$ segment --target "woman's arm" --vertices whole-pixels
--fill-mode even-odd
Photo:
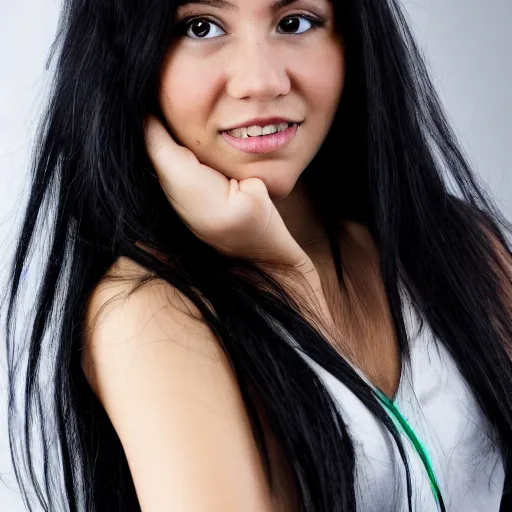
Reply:
[[[191,302],[165,283],[155,282],[144,286],[126,298],[129,285],[103,285],[94,293],[89,308],[89,330],[85,344],[83,366],[88,379],[108,414],[124,448],[143,512],[193,511],[198,512],[262,512],[271,511],[271,499],[260,458],[234,375],[223,352],[209,329],[198,320],[199,314]],[[113,298],[111,302],[94,318],[103,305]]]

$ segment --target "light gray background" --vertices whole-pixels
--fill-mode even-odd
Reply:
[[[512,101],[510,96],[512,77],[512,35],[510,28],[512,21],[512,2],[508,0],[403,0],[412,21],[412,27],[431,65],[434,79],[455,128],[472,163],[485,183],[489,186],[508,217],[512,219],[512,185],[510,155],[512,124]],[[59,0],[1,0],[0,7],[0,278],[4,278],[7,263],[13,247],[16,230],[21,218],[20,205],[27,189],[27,173],[32,141],[49,77],[44,68],[49,49],[55,33],[60,4]],[[21,512],[23,508],[17,492],[9,460],[5,421],[5,388],[3,342],[0,338],[0,478],[0,511]]]

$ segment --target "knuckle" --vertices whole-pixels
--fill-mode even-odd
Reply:
[[[150,155],[154,165],[157,169],[164,166],[169,164],[170,160],[170,154],[169,149],[166,145],[161,142],[152,145]]]
[[[242,180],[239,184],[239,187],[242,192],[249,193],[255,193],[263,191],[266,187],[262,180],[260,178],[253,177]]]

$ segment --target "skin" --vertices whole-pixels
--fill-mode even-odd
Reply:
[[[311,291],[325,336],[359,366],[390,396],[394,395],[399,380],[400,362],[388,305],[379,270],[379,257],[370,234],[364,226],[349,222],[345,226],[346,238],[340,241],[345,268],[349,270],[348,294],[341,296],[327,237],[311,206],[300,176],[319,149],[331,125],[342,95],[345,76],[345,58],[342,38],[335,32],[333,6],[326,0],[298,0],[277,9],[271,0],[237,0],[227,5],[185,4],[178,9],[175,22],[178,35],[170,46],[161,68],[160,105],[171,134],[154,119],[149,122],[147,133],[149,153],[169,201],[195,235],[224,253],[260,260],[264,259],[282,262],[300,270],[309,287],[289,290],[301,296]],[[301,122],[294,139],[285,146],[267,154],[252,154],[235,149],[225,141],[222,131],[260,117],[275,116]],[[295,25],[287,31],[285,21],[295,19]],[[308,16],[321,21],[320,25],[311,22]],[[202,22],[202,30],[196,30],[198,21]]]
[[[332,330],[331,341],[342,331],[347,337],[338,348],[363,368],[392,397],[398,384],[400,364],[387,302],[378,267],[378,254],[367,228],[354,223],[346,223],[347,240],[341,241],[345,267],[350,270],[349,296],[341,297],[327,237],[308,200],[300,176],[319,149],[330,128],[342,95],[345,77],[345,58],[342,38],[335,32],[333,5],[326,0],[298,0],[276,10],[270,0],[234,0],[229,5],[217,6],[190,3],[179,7],[175,22],[184,28],[170,46],[162,67],[160,89],[160,106],[175,141],[160,127],[150,130],[150,146],[154,164],[170,202],[199,238],[223,251],[245,257],[273,258],[300,267],[314,293],[326,331]],[[275,116],[302,122],[294,139],[286,146],[267,154],[250,154],[234,148],[223,139],[221,131],[258,117]],[[292,18],[301,23],[286,34],[283,21]],[[205,21],[204,32],[194,32],[194,19]],[[305,16],[322,20],[322,26],[315,26]],[[194,155],[194,159],[186,158],[185,151]],[[304,296],[303,289],[294,291]]]
[[[330,127],[342,94],[345,74],[343,43],[334,29],[334,15],[332,5],[326,0],[299,0],[276,11],[271,8],[272,1],[237,0],[232,2],[234,8],[187,4],[179,8],[176,23],[192,16],[208,17],[212,22],[207,38],[181,37],[172,44],[163,65],[161,79],[160,102],[163,113],[177,140],[194,153],[200,162],[213,168],[230,178],[241,180],[254,176],[261,179],[294,238],[300,242],[318,235],[319,226],[310,209],[299,182],[300,176],[318,150]],[[286,146],[270,154],[258,155],[245,153],[232,147],[221,137],[219,130],[256,118],[279,116],[302,122],[294,139]],[[280,33],[279,22],[291,16],[310,15],[325,21],[324,27],[316,27],[303,16],[296,34]]]

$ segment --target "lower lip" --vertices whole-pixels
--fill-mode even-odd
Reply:
[[[224,140],[232,146],[239,150],[249,153],[263,154],[272,152],[281,148],[293,140],[297,132],[299,124],[294,124],[283,131],[272,134],[254,137],[242,138],[237,138],[230,135],[226,132],[221,133]]]

